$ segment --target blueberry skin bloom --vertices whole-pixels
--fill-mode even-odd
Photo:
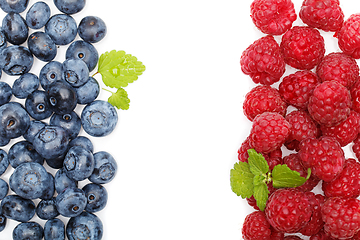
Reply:
[[[33,201],[28,199],[23,198],[17,195],[7,195],[1,202],[0,209],[3,216],[10,219],[21,222],[28,222],[35,214],[35,205]]]
[[[7,193],[8,195],[9,187],[6,181],[2,179],[0,179],[0,200],[1,200],[6,197]]]
[[[1,215],[0,216],[0,232],[4,230],[6,226],[7,220],[7,218],[5,216]]]
[[[30,124],[30,119],[29,115],[20,103],[16,102],[10,102],[0,106],[0,137],[7,139],[11,139],[19,137],[25,133],[28,128]]]
[[[20,13],[24,11],[27,7],[29,2],[29,0],[0,0],[0,7],[3,11],[7,13],[12,12]]]
[[[90,181],[94,183],[100,184],[104,184],[108,183],[113,180],[116,175],[117,171],[117,164],[115,160],[111,154],[105,151],[101,151],[94,154],[94,158],[95,164],[94,170],[92,174],[89,178]]]
[[[55,218],[47,221],[44,226],[44,240],[65,240],[65,226],[63,222],[59,219]]]
[[[56,201],[55,198],[52,198],[48,200],[41,200],[38,204],[36,208],[36,213],[38,217],[44,220],[54,219],[55,217],[59,216],[59,212],[57,210],[55,202]]]
[[[8,152],[8,156],[10,164],[13,168],[17,168],[20,164],[27,162],[35,162],[40,164],[43,165],[44,161],[43,157],[37,152],[36,151],[31,143],[25,140],[24,141],[20,141],[13,144],[10,148]]]
[[[94,169],[94,158],[92,153],[88,150],[80,146],[75,146],[71,148],[70,148],[67,153],[64,160],[64,169],[66,174],[69,178],[74,180],[76,181],[80,181],[84,180],[89,177],[92,173]]]
[[[86,1],[84,0],[54,0],[54,3],[58,10],[66,14],[70,14],[69,15],[77,13],[81,11],[84,7],[86,3]]]
[[[90,139],[84,136],[79,136],[71,140],[69,144],[69,148],[73,147],[74,146],[80,146],[88,150],[93,153],[94,149],[94,147]]]
[[[30,51],[40,60],[45,62],[49,62],[54,59],[57,53],[57,48],[55,43],[52,39],[47,33],[43,32],[34,32],[29,36],[28,41],[28,46]]]
[[[35,222],[24,222],[19,224],[14,228],[12,236],[13,238],[13,240],[21,240],[28,239],[35,240],[39,240],[43,239],[44,233],[43,229],[41,225]]]
[[[26,132],[23,135],[24,138],[31,143],[32,143],[37,133],[47,125],[47,123],[37,120],[31,120],[30,123],[30,125]]]
[[[12,92],[14,96],[20,99],[24,99],[30,94],[39,88],[40,84],[39,79],[35,74],[31,73],[25,73],[15,80],[12,87]]]
[[[59,126],[49,126],[51,125],[45,127],[39,131],[35,138],[33,142],[33,146],[34,146],[36,151],[46,159],[53,159],[62,156],[67,151],[69,140],[66,130]]]
[[[94,101],[98,97],[100,90],[100,86],[96,79],[92,77],[89,77],[89,80],[83,85],[79,87],[75,88],[75,89],[77,96],[77,100],[78,104],[88,104]]]
[[[79,24],[78,29],[78,33],[79,35],[84,41],[92,43],[96,43],[103,39],[105,36],[107,32],[106,24],[105,23],[101,18],[94,16],[87,16],[82,19]]]
[[[49,101],[48,97],[45,91],[41,90],[37,90],[28,95],[26,99],[25,104],[25,108],[29,115],[36,120],[43,120],[51,116],[53,112],[51,107]]]
[[[25,47],[21,46],[13,45],[7,47],[0,52],[0,68],[7,74],[11,76],[20,75],[24,74],[30,71],[33,65],[33,60],[34,62],[33,56],[29,49]]]
[[[70,218],[70,219],[67,224],[66,229],[66,234],[69,240],[87,239],[92,240],[98,240],[102,239],[103,233],[103,225],[100,219],[95,214],[86,212],[83,212],[78,216]]]
[[[2,105],[6,103],[10,102],[11,98],[13,94],[12,93],[12,89],[8,83],[0,81],[0,105]]]
[[[74,180],[69,178],[66,174],[64,168],[60,168],[56,173],[54,178],[55,180],[55,189],[58,194],[59,194],[65,190],[67,188],[77,188],[78,184],[78,182]]]
[[[83,85],[88,81],[89,77],[89,70],[85,62],[79,59],[75,59],[69,58],[70,59],[66,59],[63,63],[63,79],[67,82],[72,86],[74,87],[78,87]]]
[[[70,139],[72,139],[76,138],[79,133],[81,129],[81,120],[79,116],[78,116],[76,112],[73,111],[70,113],[62,115],[58,114],[53,114],[50,119],[50,125],[55,125],[63,127],[66,131]]]
[[[85,210],[85,211],[90,212],[96,212],[100,211],[106,207],[108,197],[107,190],[101,185],[92,183],[88,183],[90,184],[85,185],[82,189],[85,193],[87,200],[87,204]]]
[[[97,137],[101,137],[109,135],[116,127],[118,121],[118,117],[116,109],[108,102],[101,100],[97,100],[87,105],[86,105],[81,114],[82,125],[85,132],[92,136]]]
[[[48,87],[46,92],[48,97],[51,109],[55,113],[63,115],[64,114],[71,113],[75,108],[77,104],[77,99],[76,92],[73,87],[72,87],[67,83],[63,81],[58,81],[51,83]]]
[[[35,29],[39,29],[45,26],[51,15],[51,11],[49,5],[44,2],[40,1],[35,3],[31,6],[27,12],[26,17],[26,22],[29,28]]]
[[[56,200],[56,207],[61,216],[68,217],[73,217],[77,216],[83,212],[86,206],[87,202],[85,194],[83,190],[78,188],[67,188],[59,194],[57,195]]]
[[[28,37],[29,31],[28,27],[25,20],[19,13],[11,12],[10,11],[3,19],[2,24],[2,28],[8,42],[9,42],[15,45],[19,45],[25,42]]]
[[[0,51],[7,47],[7,42],[6,37],[2,29],[0,29]],[[1,73],[0,76],[1,78]]]
[[[75,38],[77,34],[77,25],[75,19],[68,15],[64,14],[56,14],[51,17],[48,21],[45,26],[45,31],[53,40],[57,45],[66,45],[72,42]]]
[[[0,176],[6,171],[9,165],[9,163],[8,154],[2,149],[0,149]]]
[[[62,63],[61,63],[57,61],[51,61],[46,64],[43,67],[40,71],[39,77],[40,83],[43,89],[46,90],[51,83],[60,80],[62,80]]]
[[[90,72],[95,69],[99,59],[99,55],[98,52],[94,46],[90,43],[81,40],[77,40],[70,44],[66,51],[66,59],[72,58],[77,59],[83,60],[86,64],[87,65]]]

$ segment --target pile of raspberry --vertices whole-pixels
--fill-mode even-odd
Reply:
[[[304,0],[297,15],[292,1],[288,0],[254,0],[250,6],[252,22],[265,35],[252,43],[241,55],[240,63],[242,72],[256,84],[245,97],[242,110],[252,125],[249,134],[238,150],[239,161],[248,162],[247,149],[254,149],[265,157],[271,169],[278,164],[286,164],[291,169],[299,172],[301,176],[306,177],[308,168],[311,168],[311,176],[304,185],[294,188],[278,188],[269,187],[270,194],[264,211],[259,210],[253,197],[246,200],[255,210],[245,218],[242,229],[242,237],[247,240],[298,239],[322,240],[327,239],[360,239],[360,110],[360,88],[358,59],[360,59],[360,14],[354,14],[345,19],[338,0]],[[337,52],[326,53],[323,32],[333,32],[339,49]],[[344,146],[352,150],[353,157],[345,157]],[[301,27],[293,24],[299,15],[302,22]],[[288,68],[295,70],[290,74],[286,74]]]

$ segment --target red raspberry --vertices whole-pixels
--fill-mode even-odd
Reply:
[[[297,69],[305,70],[309,70],[313,68],[321,61],[324,56],[325,52],[325,44],[323,38],[318,30],[310,27],[304,26],[294,26],[283,35],[281,40],[280,47],[284,57],[285,63]]]
[[[329,236],[327,236],[329,235],[325,233],[323,229],[322,229],[317,233],[315,234],[310,237],[310,240],[335,240],[335,238],[333,238]]]
[[[307,112],[299,110],[295,110],[286,115],[285,118],[290,124],[291,125],[290,134],[285,144],[290,150],[294,150],[299,151],[299,147],[298,146],[301,141],[307,138],[313,137],[314,138],[315,138],[321,135],[320,130],[317,124],[315,123]],[[290,146],[286,143],[291,143],[291,145]]]
[[[343,53],[338,52],[336,53],[331,53],[325,56],[316,68],[316,72],[322,82],[335,80],[349,89],[353,86],[355,82],[357,82],[359,74],[359,67],[355,59]]]
[[[299,109],[306,109],[307,107],[308,101],[313,92],[314,88],[320,83],[320,80],[316,74],[312,72],[307,70],[298,71],[283,78],[279,86],[279,93],[284,99],[287,103],[292,105]]]
[[[288,235],[284,237],[284,240],[303,240],[303,239],[296,235]]]
[[[264,212],[260,211],[256,211],[247,215],[243,224],[242,231],[242,233],[243,239],[248,240],[270,240],[271,231],[270,226],[270,225],[267,220],[265,215]]]
[[[269,198],[266,205],[265,212],[268,221],[272,227],[276,230],[280,232],[289,233],[295,233],[302,229],[310,220],[312,213],[312,209],[308,199],[304,193],[295,189],[289,188],[291,189],[277,189]]]
[[[342,147],[343,145],[343,147],[347,145],[356,139],[359,132],[360,126],[360,114],[352,110],[349,117],[344,121],[338,125],[331,127],[329,127],[321,126],[321,131],[323,136],[326,136],[333,137],[338,140],[338,141]]]
[[[264,153],[268,153],[273,151],[281,147],[285,142],[290,132],[290,124],[286,121],[284,117],[277,113],[266,112],[259,115],[254,119],[251,131],[249,137],[251,146],[258,152]]]
[[[300,9],[299,16],[304,23],[312,27],[321,29],[325,31],[329,31],[336,32],[341,28],[344,21],[344,14],[339,4],[339,0],[321,0],[323,1],[315,0],[304,0]]]
[[[313,94],[309,99],[308,108],[309,113],[312,118],[321,125],[329,127],[338,125],[343,121],[350,115],[351,99],[350,93],[348,89],[342,85],[335,81],[327,81],[322,83],[315,87]]]
[[[357,14],[352,14],[344,23],[341,29],[337,32],[338,44],[340,48],[344,53],[349,55],[356,59],[360,59],[360,13],[355,13]]]
[[[323,182],[322,186],[322,190],[323,190],[326,197],[341,197],[356,198],[360,196],[360,163],[355,160],[350,158],[345,161],[344,168],[340,174],[337,178],[330,182]]]
[[[360,81],[357,81],[352,87],[350,90],[352,101],[352,109],[359,113],[360,113]]]
[[[249,205],[253,207],[256,210],[260,210],[259,207],[258,207],[255,199],[254,196],[249,197],[251,198],[246,198],[247,201]],[[273,186],[271,181],[270,183],[267,184],[267,185],[269,192],[269,196],[276,190]]]
[[[238,157],[239,161],[244,162],[248,162],[248,160],[249,156],[247,151],[250,149],[252,149],[252,146],[250,144],[250,140],[251,139],[247,138],[246,139],[241,145],[237,152],[238,152]]]
[[[307,169],[305,169],[301,162],[301,160],[298,155],[297,153],[293,153],[289,155],[284,157],[283,159],[283,163],[287,165],[291,170],[299,172],[301,177],[305,177],[306,178],[308,174]],[[302,185],[295,188],[297,189],[304,192],[310,191],[317,185],[320,180],[313,175],[311,175],[309,179]]]
[[[339,143],[334,138],[328,137],[321,137],[318,139],[310,138],[303,140],[300,144],[300,150],[298,153],[301,160],[305,168],[311,168],[312,174],[324,181],[329,182],[335,179],[340,173],[343,169],[344,164],[345,160],[344,152]]]
[[[245,96],[245,100],[243,104],[243,110],[246,117],[251,121],[259,114],[266,112],[276,112],[284,116],[285,116],[287,105],[282,99],[278,90],[269,86],[259,85],[250,90]]]
[[[317,233],[323,228],[324,224],[323,219],[322,221],[321,207],[325,201],[325,197],[323,195],[319,194],[315,194],[312,192],[305,192],[306,196],[307,196],[309,201],[312,208],[312,213],[313,213],[310,220],[300,231],[300,233],[306,236],[311,236]]]
[[[291,28],[294,21],[296,20],[297,16],[294,8],[294,4],[289,0],[254,0],[250,7],[251,13],[251,17],[254,23],[259,30],[266,34],[275,35],[280,35],[284,33]]]
[[[285,63],[280,50],[279,44],[275,40],[273,36],[268,35],[257,40],[252,44],[242,53],[240,61],[241,69],[245,74],[250,76],[254,83],[259,83],[265,85],[271,85],[274,83],[279,81],[285,71]]]
[[[360,231],[360,200],[353,198],[347,198],[333,197],[326,200],[322,207],[322,218],[325,224],[324,227],[324,231],[332,237],[342,239],[351,239],[356,233]]]
[[[360,136],[359,136],[353,141],[354,143],[352,147],[353,152],[354,152],[357,159],[360,160]]]

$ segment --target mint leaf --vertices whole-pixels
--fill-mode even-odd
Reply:
[[[129,108],[130,98],[129,100],[127,92],[122,88],[120,88],[114,93],[110,91],[108,91],[112,93],[112,95],[108,98],[108,102],[114,106],[119,109],[126,110],[130,109]]]
[[[309,168],[308,170],[308,174],[307,178],[301,177],[299,172],[291,170],[286,164],[282,164],[284,165],[276,165],[273,170],[272,173],[272,177],[273,185],[275,188],[296,187],[300,186],[305,183],[308,178],[309,178],[311,174],[311,170]]]
[[[238,162],[234,164],[234,168],[230,170],[230,182],[232,191],[239,196],[243,198],[249,198],[253,195],[254,191],[254,187],[253,183],[254,175],[250,170],[250,167],[248,163],[244,162]]]
[[[249,155],[248,162],[249,163],[251,172],[255,175],[265,175],[268,173],[269,169],[268,163],[267,162],[263,156],[262,154],[258,153],[253,149],[249,149],[248,152]]]
[[[254,179],[254,193],[253,195],[256,201],[257,206],[258,206],[261,211],[264,211],[269,194],[270,193],[266,184],[266,177],[264,176],[255,176]]]

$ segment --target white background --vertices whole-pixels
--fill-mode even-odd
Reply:
[[[124,239],[128,240],[151,239],[166,240],[199,239],[216,240],[220,239],[233,240],[241,239],[241,226],[246,215],[254,210],[230,190],[229,173],[237,159],[237,150],[250,131],[251,124],[242,114],[242,104],[245,95],[254,85],[248,76],[242,74],[239,63],[241,53],[254,41],[264,35],[255,28],[250,18],[250,0],[185,0],[181,1],[147,0],[118,1],[112,0],[88,0],[83,12],[73,15],[78,24],[84,16],[93,15],[102,18],[107,25],[108,32],[104,40],[94,44],[100,54],[112,50],[123,50],[137,57],[146,66],[146,70],[139,80],[126,87],[131,102],[129,111],[118,110],[119,121],[115,130],[110,136],[98,139],[92,138],[82,131],[81,135],[87,136],[93,140],[95,151],[107,151],[114,156],[118,164],[118,172],[116,178],[106,186],[109,197],[107,207],[97,214],[104,223],[104,239]],[[341,5],[347,19],[360,4],[349,0],[342,0]],[[331,33],[323,33],[326,38],[327,53],[331,51],[338,51],[337,43]],[[12,230],[18,223],[9,220],[7,228],[0,234],[0,240],[10,239]],[[64,61],[66,46],[60,46],[56,60]],[[44,63],[36,60],[31,72],[38,74]],[[3,73],[2,80],[11,84],[16,78],[7,76]],[[51,0],[44,0],[50,5],[53,14],[58,12]],[[298,14],[302,0],[293,0]],[[109,94],[103,90],[98,98],[106,100]],[[11,173],[10,168],[2,178],[7,179]],[[295,25],[302,25],[301,20],[296,20]],[[35,216],[34,221],[44,222]],[[37,1],[30,0],[29,7]],[[81,107],[77,107],[76,111],[81,112]],[[97,80],[101,81],[101,77],[96,75]],[[294,70],[289,68],[287,74]]]

